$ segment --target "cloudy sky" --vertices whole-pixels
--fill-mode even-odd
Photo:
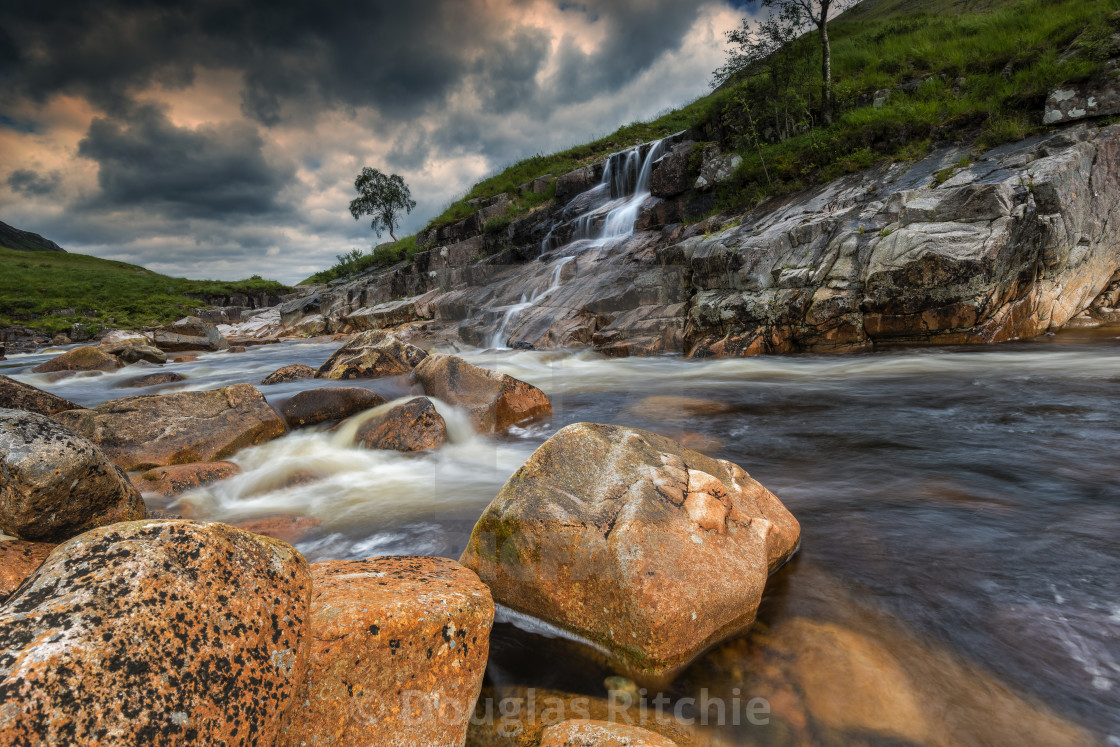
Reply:
[[[0,220],[44,235],[70,250],[138,263],[160,272],[196,278],[232,279],[257,274],[293,283],[332,263],[337,253],[378,243],[367,221],[356,222],[348,213],[355,175],[366,165],[403,175],[418,205],[398,235],[414,232],[482,177],[535,152],[548,153],[607,134],[622,124],[651,117],[705,94],[712,70],[723,62],[724,35],[746,11],[741,0],[370,0],[354,3],[318,3],[307,0],[205,0],[179,4],[156,0],[12,0],[0,8]]]

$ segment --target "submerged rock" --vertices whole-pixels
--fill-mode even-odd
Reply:
[[[424,359],[414,370],[414,376],[422,385],[426,394],[467,410],[478,430],[485,433],[497,432],[517,424],[551,414],[552,406],[547,396],[538,388],[508,375],[475,366],[456,356],[441,354],[433,354]]]
[[[133,480],[138,489],[145,493],[151,492],[170,497],[231,477],[242,472],[236,464],[229,462],[210,462],[158,467],[145,472]]]
[[[299,428],[342,419],[385,403],[385,399],[380,395],[365,389],[353,387],[325,387],[301,392],[292,397],[281,406],[281,413],[290,427]]]
[[[4,603],[7,599],[44,561],[56,545],[52,543],[34,542],[18,540],[0,541],[0,604]]]
[[[214,325],[195,317],[186,317],[167,326],[156,329],[152,333],[153,344],[160,350],[170,352],[210,350],[215,351],[228,349],[229,344]]]
[[[315,587],[311,605],[310,669],[296,706],[288,715],[277,747],[312,744],[400,746],[462,744],[483,678],[494,611],[490,593],[474,574],[453,561],[434,557],[388,557],[365,560],[320,562],[310,566]]]
[[[120,359],[103,351],[99,348],[94,346],[86,346],[73,349],[57,356],[33,368],[33,373],[50,373],[66,371],[113,371],[121,368],[125,365]]]
[[[407,452],[437,449],[447,441],[446,423],[427,397],[419,397],[395,407],[382,414],[374,416],[363,422],[356,432],[355,441],[358,445],[373,449],[393,450]]]
[[[750,628],[769,574],[782,565],[799,545],[800,526],[779,500],[735,464],[705,456],[653,433],[615,426],[580,423],[566,427],[544,443],[509,480],[476,524],[460,562],[478,573],[500,604],[555,624],[605,648],[620,666],[636,675],[659,676],[677,669],[716,641]]]
[[[316,373],[316,369],[304,364],[292,364],[280,368],[270,374],[261,381],[261,385],[271,385],[299,380],[303,379],[314,378]]]
[[[144,375],[128,379],[120,383],[120,388],[138,388],[163,384],[175,383],[185,381],[186,377],[176,372],[170,371],[161,372]]]
[[[116,464],[129,470],[186,463],[220,461],[242,448],[264,442],[283,435],[287,430],[283,419],[271,408],[257,389],[247,384],[236,384],[219,390],[140,395],[109,401],[93,409],[59,413],[55,418],[99,445]]]
[[[84,409],[79,405],[30,385],[15,380],[7,376],[0,375],[0,408],[17,409],[47,415],[53,415],[61,411]]]
[[[633,725],[585,719],[572,719],[560,723],[544,730],[541,736],[540,747],[678,747],[677,743],[659,734]]]
[[[88,529],[117,522],[145,518],[146,511],[139,492],[132,486],[124,472],[112,463],[102,450],[68,428],[41,414],[0,408],[0,531],[24,539],[57,541],[67,539]]]
[[[337,380],[405,375],[411,372],[427,355],[422,349],[401,340],[396,336],[383,330],[371,330],[358,335],[338,349],[318,370],[317,377]]]
[[[272,744],[283,716],[307,671],[307,631],[311,581],[306,560],[288,545],[221,524],[180,521],[127,522],[87,532],[58,547],[0,611],[0,733],[2,744]]]

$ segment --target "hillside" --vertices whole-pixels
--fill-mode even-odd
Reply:
[[[742,162],[732,179],[718,188],[715,203],[694,221],[717,212],[743,212],[763,200],[887,162],[920,160],[938,143],[967,141],[977,150],[1022,139],[1045,130],[1041,115],[1047,94],[1059,86],[1091,79],[1103,72],[1106,60],[1120,52],[1120,0],[865,0],[830,24],[837,113],[832,127],[823,127],[815,118],[820,49],[815,34],[807,34],[787,49],[786,85],[776,97],[773,82],[764,72],[737,77],[687,106],[649,122],[628,124],[605,138],[553,154],[530,157],[478,183],[431,222],[419,236],[475,213],[478,201],[505,193],[513,196],[505,215],[490,219],[495,230],[552,199],[554,187],[542,192],[520,189],[535,178],[560,175],[637,143],[687,130],[741,156]],[[413,236],[312,276],[308,281],[325,282],[376,265],[387,265],[425,249]],[[775,132],[780,97],[789,133]],[[886,93],[885,101],[875,102],[876,92]]]
[[[41,251],[64,252],[66,251],[56,243],[45,238],[38,234],[15,228],[0,221],[0,246],[8,247],[13,249],[25,251]]]
[[[16,325],[51,335],[69,331],[73,323],[85,323],[94,335],[99,328],[127,328],[166,323],[182,316],[189,308],[207,305],[202,299],[239,293],[249,295],[275,295],[289,290],[282,284],[257,277],[237,282],[201,281],[165,276],[136,265],[59,251],[22,251],[0,245],[0,328]]]

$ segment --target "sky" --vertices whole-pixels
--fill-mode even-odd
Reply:
[[[156,0],[13,0],[0,7],[0,221],[44,235],[71,251],[137,263],[159,272],[193,278],[234,279],[257,275],[294,283],[332,264],[336,255],[356,248],[366,251],[380,242],[365,220],[355,221],[348,212],[355,177],[364,165],[403,176],[418,204],[396,235],[414,233],[482,178],[534,153],[549,153],[608,134],[623,124],[653,117],[707,93],[712,71],[724,61],[726,33],[747,11],[733,0],[408,0],[319,3],[308,0],[200,0],[183,4]]]

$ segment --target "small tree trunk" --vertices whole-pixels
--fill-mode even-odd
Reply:
[[[821,13],[818,27],[821,35],[822,53],[822,120],[825,126],[831,126],[833,119],[833,99],[831,75],[831,61],[830,44],[827,27],[830,1],[824,0],[821,4]]]
[[[395,243],[399,240],[395,236],[391,227],[390,226],[389,231],[390,235],[394,243]]]

